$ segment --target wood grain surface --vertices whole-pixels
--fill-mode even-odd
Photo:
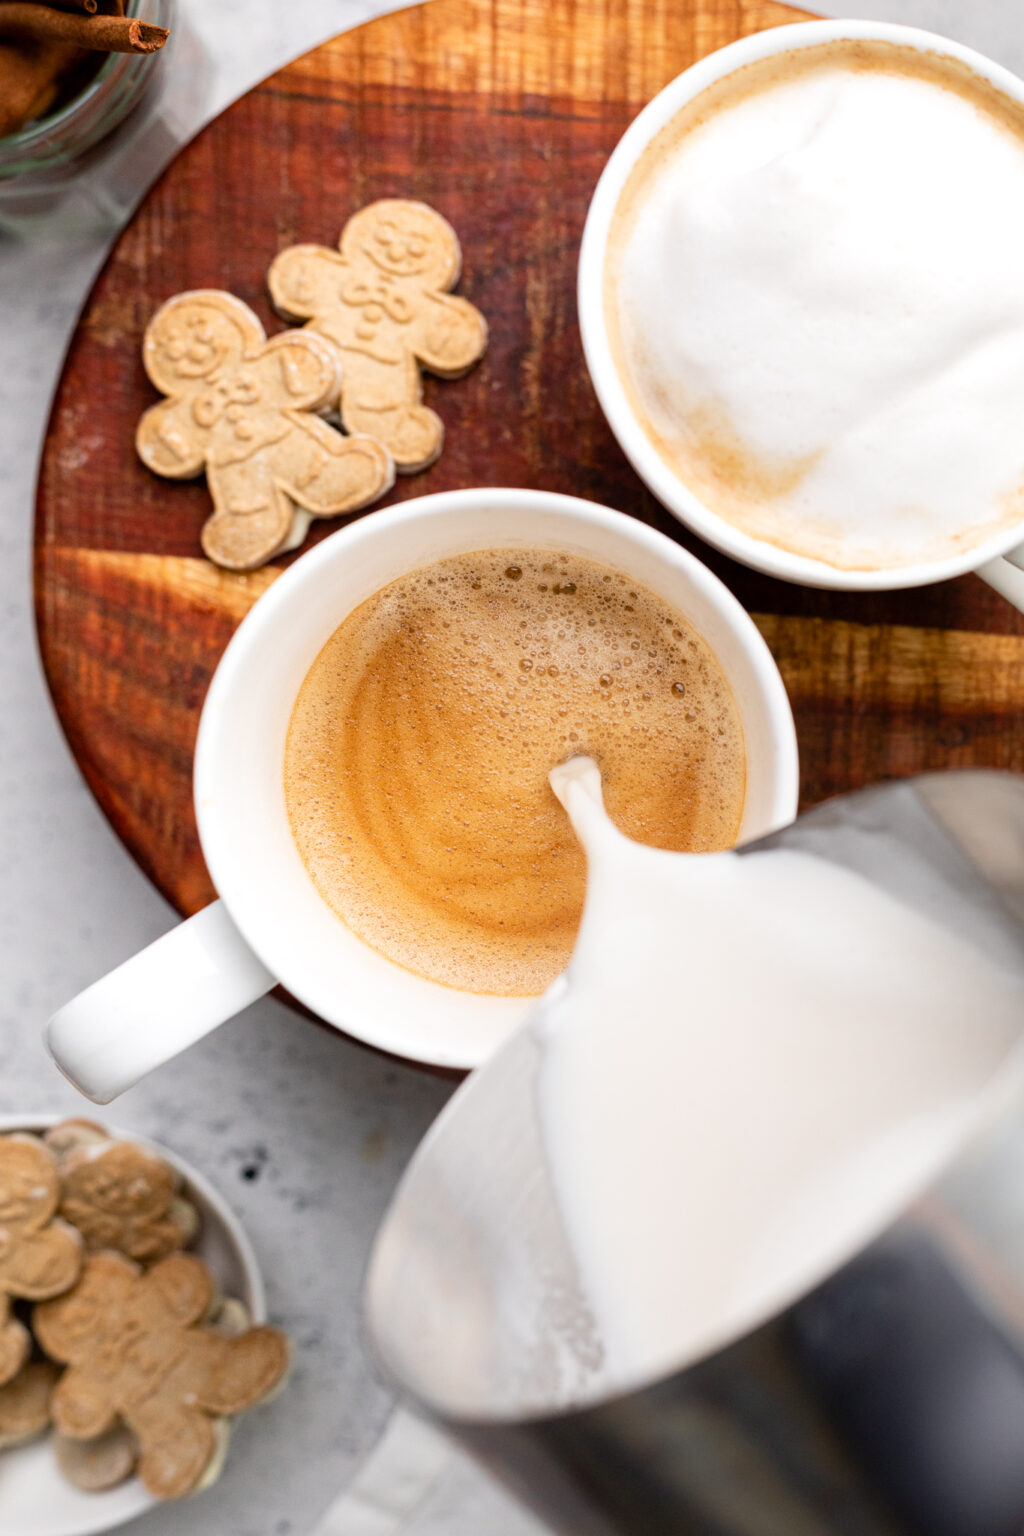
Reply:
[[[573,297],[578,246],[589,198],[608,154],[639,106],[694,59],[746,33],[804,18],[804,13],[766,0],[435,0],[342,36],[277,74],[230,109],[177,158],[120,239],[84,310],[55,400],[38,492],[36,589],[39,636],[53,699],[81,769],[114,827],[151,878],[182,912],[193,912],[213,896],[198,844],[191,803],[191,761],[200,707],[213,669],[233,629],[279,567],[248,576],[225,575],[202,560],[197,537],[208,506],[205,486],[158,481],[136,459],[132,439],[138,415],[156,399],[139,362],[143,329],[160,302],[185,288],[228,287],[255,308],[271,331],[282,327],[266,303],[265,272],[277,250],[298,241],[333,245],[347,216],[373,197],[423,198],[448,216],[463,241],[461,292],[486,313],[492,338],[484,363],[461,382],[427,381],[427,398],[447,424],[446,452],[428,472],[400,480],[389,500],[464,485],[532,486],[589,497],[637,516],[699,553],[755,615],[789,685],[800,735],[804,804],[878,779],[949,766],[992,765],[1024,770],[1024,619],[974,577],[904,594],[836,594],[779,583],[735,565],[683,530],[644,490],[606,427],[584,369]]]

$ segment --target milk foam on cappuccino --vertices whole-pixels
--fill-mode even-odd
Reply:
[[[583,557],[544,550],[498,549],[447,557],[389,584],[350,614],[321,651],[299,692],[289,728],[284,768],[285,797],[294,838],[315,886],[342,921],[371,946],[410,971],[464,991],[507,996],[539,994],[568,963],[583,906],[585,857],[547,783],[550,767],[579,750],[597,757],[607,778],[609,811],[629,835],[664,848],[706,851],[734,845],[742,822],[747,758],[739,709],[717,658],[688,621],[642,584]]]
[[[794,849],[675,856],[630,843],[605,817],[594,767],[577,758],[551,776],[589,853],[587,908],[571,966],[532,1018],[541,1047],[538,1099],[548,1171],[606,1358],[588,1391],[625,1388],[680,1366],[758,1324],[877,1234],[940,1171],[989,1104],[1022,1032],[1021,976],[851,872]]]
[[[661,456],[703,505],[757,539],[844,569],[883,569],[957,556],[1024,518],[1024,110],[957,60],[888,43],[845,39],[755,61],[706,89],[661,131],[635,166],[613,219],[606,264],[605,304],[612,350],[635,415]]]

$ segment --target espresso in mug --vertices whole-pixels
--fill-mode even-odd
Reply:
[[[631,172],[613,219],[605,266],[605,311],[616,367],[638,423],[670,469],[704,506],[750,536],[842,569],[881,570],[957,557],[1024,519],[1024,108],[958,59],[886,42],[847,38],[775,54],[737,69],[686,104],[649,145]]]
[[[621,830],[642,843],[677,851],[713,852],[735,844],[743,813],[747,764],[739,710],[719,662],[687,620],[638,582],[589,560],[542,551],[498,550],[449,557],[395,581],[354,610],[326,644],[302,684],[287,735],[284,782],[290,825],[302,859],[318,891],[342,921],[368,944],[410,971],[464,991],[512,996],[539,994],[568,963],[581,916],[585,882],[585,857],[547,781],[550,768],[579,752],[593,756],[602,767],[608,811]]]

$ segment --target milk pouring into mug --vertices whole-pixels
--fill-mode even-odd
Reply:
[[[588,900],[573,962],[517,1037],[458,1094],[412,1164],[379,1237],[368,1284],[370,1325],[387,1370],[564,1533],[695,1532],[702,1536],[822,1536],[834,1530],[926,1536],[1014,1536],[1024,1519],[1024,1245],[1006,1235],[1024,1228],[1024,1182],[1010,1105],[1020,1092],[1024,993],[1024,786],[1000,775],[953,775],[884,787],[827,806],[736,854],[670,855],[629,843],[603,815],[596,769],[578,759],[552,776],[588,853]]]
[[[577,759],[552,777],[589,855],[589,910],[568,978],[533,1019],[543,1052],[538,1084],[542,1135],[562,1214],[605,1345],[607,1382],[626,1387],[747,1327],[804,1272],[825,1271],[831,1252],[849,1250],[878,1210],[904,1203],[965,1135],[996,1070],[1024,1031],[1021,977],[851,872],[799,851],[776,847],[754,857],[730,853],[690,858],[653,853],[623,838],[600,809],[600,778],[590,761]]]

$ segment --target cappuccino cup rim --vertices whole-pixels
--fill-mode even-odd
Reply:
[[[400,1058],[457,1070],[478,1066],[521,1021],[537,999],[485,997],[442,986],[405,970],[372,949],[343,924],[316,890],[290,835],[284,803],[283,737],[303,679],[326,640],[358,605],[388,582],[446,555],[494,548],[564,548],[642,579],[645,567],[663,574],[663,585],[687,595],[674,603],[706,637],[737,697],[744,728],[749,804],[754,790],[758,813],[741,828],[744,841],[788,823],[796,814],[798,786],[797,745],[790,705],[776,663],[748,614],[718,578],[672,539],[623,513],[577,498],[534,490],[482,488],[443,492],[409,500],[369,514],[321,541],[276,578],[243,620],[220,660],[203,707],[195,752],[194,799],[200,840],[209,873],[232,922],[260,962],[294,997],[339,1030]],[[717,622],[717,634],[705,633],[708,614]],[[476,517],[481,525],[478,537],[466,533]],[[761,733],[753,761],[751,731]],[[536,537],[539,526],[551,530],[548,541]]]
[[[663,458],[638,419],[614,361],[605,315],[605,269],[609,238],[619,202],[631,172],[652,140],[679,112],[709,86],[754,62],[826,43],[859,40],[888,43],[957,60],[1002,93],[1024,105],[1024,80],[979,52],[942,35],[914,27],[882,22],[838,19],[787,24],[752,34],[709,54],[678,75],[653,97],[628,127],[606,163],[592,197],[581,242],[577,286],[578,314],[585,360],[599,402],[615,437],[641,479],[671,513],[708,543],[747,566],[786,580],[820,588],[869,591],[909,588],[949,579],[974,571],[1017,549],[1024,539],[1024,518],[968,550],[934,560],[884,567],[844,569],[748,534],[702,502]]]

